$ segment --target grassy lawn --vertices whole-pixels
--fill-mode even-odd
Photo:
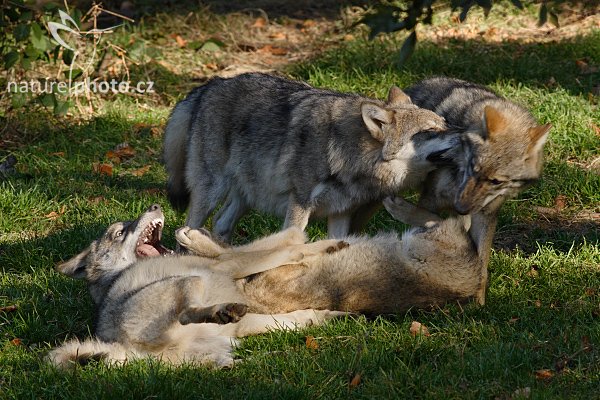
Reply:
[[[0,160],[9,153],[17,157],[17,172],[0,181],[0,398],[349,398],[573,398],[588,399],[600,397],[600,92],[600,18],[574,35],[541,40],[525,40],[518,36],[486,41],[485,35],[440,37],[434,33],[448,30],[449,13],[441,14],[434,27],[424,30],[416,51],[404,69],[392,65],[403,38],[390,36],[368,41],[360,27],[347,35],[339,21],[306,14],[277,16],[262,28],[250,11],[212,13],[206,8],[150,16],[125,33],[115,32],[115,42],[136,40],[161,49],[148,60],[131,66],[131,80],[155,80],[157,92],[150,97],[108,96],[96,99],[95,112],[58,118],[38,106],[28,105],[1,119]],[[383,97],[392,83],[404,87],[428,75],[449,75],[486,84],[511,99],[527,106],[540,122],[554,124],[546,150],[546,166],[541,182],[503,206],[490,267],[490,284],[485,307],[449,305],[442,309],[369,319],[351,318],[296,332],[277,332],[244,339],[236,352],[243,362],[227,372],[195,367],[172,368],[155,361],[138,361],[117,369],[95,364],[67,372],[55,371],[42,360],[47,350],[73,337],[84,338],[93,331],[93,309],[84,284],[58,274],[52,267],[83,249],[111,222],[133,218],[153,202],[162,204],[167,219],[166,242],[173,247],[173,231],[185,221],[166,203],[166,175],[160,162],[162,130],[170,109],[187,91],[213,73],[241,63],[256,69],[276,69],[317,86]],[[278,230],[282,221],[255,213],[242,219],[234,240],[240,244]],[[210,53],[177,45],[176,35],[189,43],[210,37],[218,31],[226,49]],[[369,225],[368,232],[405,228],[382,212]],[[132,151],[118,163],[109,153],[125,142]],[[325,238],[324,223],[314,223],[307,230],[312,239]],[[502,10],[484,29],[510,21],[514,14]],[[411,335],[409,327],[414,320],[426,326],[431,335]],[[279,45],[277,32],[288,32],[288,41]],[[482,17],[474,12],[472,27]]]

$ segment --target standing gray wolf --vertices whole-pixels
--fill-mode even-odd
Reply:
[[[306,238],[301,230],[292,229],[246,246],[230,249],[223,254],[210,258],[191,256],[174,256],[159,243],[164,220],[159,206],[154,205],[136,221],[111,225],[103,236],[94,242],[84,251],[57,267],[59,271],[72,277],[86,280],[97,311],[95,339],[70,341],[49,353],[50,362],[62,368],[95,360],[104,360],[110,363],[121,363],[131,359],[155,356],[174,364],[185,362],[212,364],[221,367],[233,365],[232,349],[237,337],[261,333],[271,329],[293,328],[321,322],[345,313],[306,309],[280,314],[261,315],[248,311],[243,293],[235,282],[270,268],[307,259],[318,253],[336,251],[341,242],[333,240],[304,245]],[[280,250],[264,251],[279,246]]]
[[[502,202],[516,194],[540,177],[543,161],[543,150],[551,125],[538,125],[532,115],[524,108],[499,96],[488,88],[474,83],[446,77],[436,77],[423,80],[405,90],[414,104],[435,112],[445,118],[448,128],[446,135],[461,137],[454,148],[429,158],[442,162],[440,167],[431,172],[422,186],[422,194],[418,206],[437,213],[443,211],[465,214],[478,211],[496,201]],[[379,207],[381,203],[376,201],[363,206],[355,212],[352,223],[352,230],[357,231],[365,224]]]
[[[540,177],[543,161],[543,150],[551,125],[538,125],[532,115],[524,108],[499,96],[486,87],[461,80],[444,77],[437,77],[424,80],[405,90],[416,105],[434,111],[445,118],[452,131],[460,134],[464,142],[460,152],[468,162],[464,163],[462,169],[458,174],[454,174],[447,168],[432,172],[432,180],[444,180],[446,184],[429,182],[425,186],[426,190],[434,190],[438,193],[425,195],[424,199],[434,200],[437,205],[428,207],[425,200],[420,204],[426,208],[433,209],[440,208],[441,200],[446,196],[449,207],[463,214],[477,211],[496,201],[502,202],[506,199],[515,195],[530,183],[536,181]],[[457,157],[450,151],[440,157]]]
[[[348,234],[353,213],[359,206],[395,193],[400,189],[418,186],[435,166],[427,158],[453,146],[457,139],[451,135],[439,134],[445,127],[444,120],[433,112],[416,107],[400,89],[392,87],[386,103],[357,95],[314,88],[304,83],[264,74],[248,73],[229,79],[216,78],[194,90],[174,108],[166,127],[164,143],[164,159],[169,176],[168,191],[171,204],[181,211],[190,203],[186,225],[199,229],[223,198],[223,206],[213,218],[213,231],[220,237],[228,241],[237,221],[251,208],[285,217],[284,227],[295,226],[304,230],[310,216],[327,217],[329,237],[340,237]]]

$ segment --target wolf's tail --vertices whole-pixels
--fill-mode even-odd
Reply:
[[[77,365],[83,366],[92,361],[103,361],[112,364],[117,364],[122,363],[136,356],[133,352],[126,350],[120,343],[109,343],[94,339],[89,339],[82,342],[78,340],[72,340],[53,350],[48,355],[49,362],[57,367],[65,369],[72,368]]]
[[[185,174],[189,133],[191,128],[192,118],[198,99],[203,91],[203,87],[199,87],[194,90],[183,100],[176,105],[170,116],[165,129],[163,151],[163,158],[168,176],[167,192],[169,201],[175,210],[182,212],[188,207],[190,194],[185,181]]]

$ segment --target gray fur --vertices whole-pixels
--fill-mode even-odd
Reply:
[[[421,205],[433,210],[444,208],[464,214],[476,212],[486,207],[498,208],[493,203],[500,203],[518,193],[529,184],[537,180],[541,173],[543,158],[543,150],[551,125],[538,125],[531,113],[521,106],[499,96],[486,87],[469,82],[445,77],[437,77],[424,80],[410,87],[405,91],[416,105],[434,111],[445,118],[451,131],[460,134],[461,140],[454,150],[448,151],[442,156],[452,160],[455,167],[441,168],[431,173],[427,183]],[[442,198],[447,200],[445,206],[441,205]],[[444,180],[444,184],[435,183]]]
[[[359,206],[395,193],[400,189],[418,186],[435,166],[426,157],[450,147],[457,141],[453,136],[439,134],[445,127],[443,119],[431,112],[415,107],[398,88],[391,88],[387,103],[357,95],[314,88],[304,83],[264,74],[250,73],[227,79],[216,78],[193,92],[175,107],[166,129],[164,153],[169,180],[169,195],[175,205],[180,207],[188,191],[190,198],[187,225],[198,229],[224,198],[224,205],[213,219],[213,229],[217,235],[228,240],[237,221],[250,208],[285,217],[285,227],[294,226],[304,229],[310,216],[328,217],[330,236],[344,236],[349,232],[351,215]]]

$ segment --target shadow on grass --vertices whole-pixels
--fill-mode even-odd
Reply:
[[[517,41],[508,41],[501,43],[485,43],[479,40],[449,40],[441,43],[419,42],[414,53],[403,69],[398,69],[394,65],[402,39],[394,40],[391,36],[385,39],[368,42],[357,40],[341,46],[324,54],[318,58],[292,68],[292,73],[304,79],[310,78],[313,71],[322,71],[350,79],[354,76],[365,76],[370,78],[390,72],[397,74],[401,81],[397,83],[404,86],[424,77],[434,75],[446,75],[485,84],[491,84],[501,81],[511,81],[518,85],[551,90],[556,87],[562,87],[574,95],[587,94],[600,79],[600,71],[582,71],[577,65],[576,60],[585,60],[594,65],[600,64],[600,29],[588,35],[549,43],[521,43]]]

